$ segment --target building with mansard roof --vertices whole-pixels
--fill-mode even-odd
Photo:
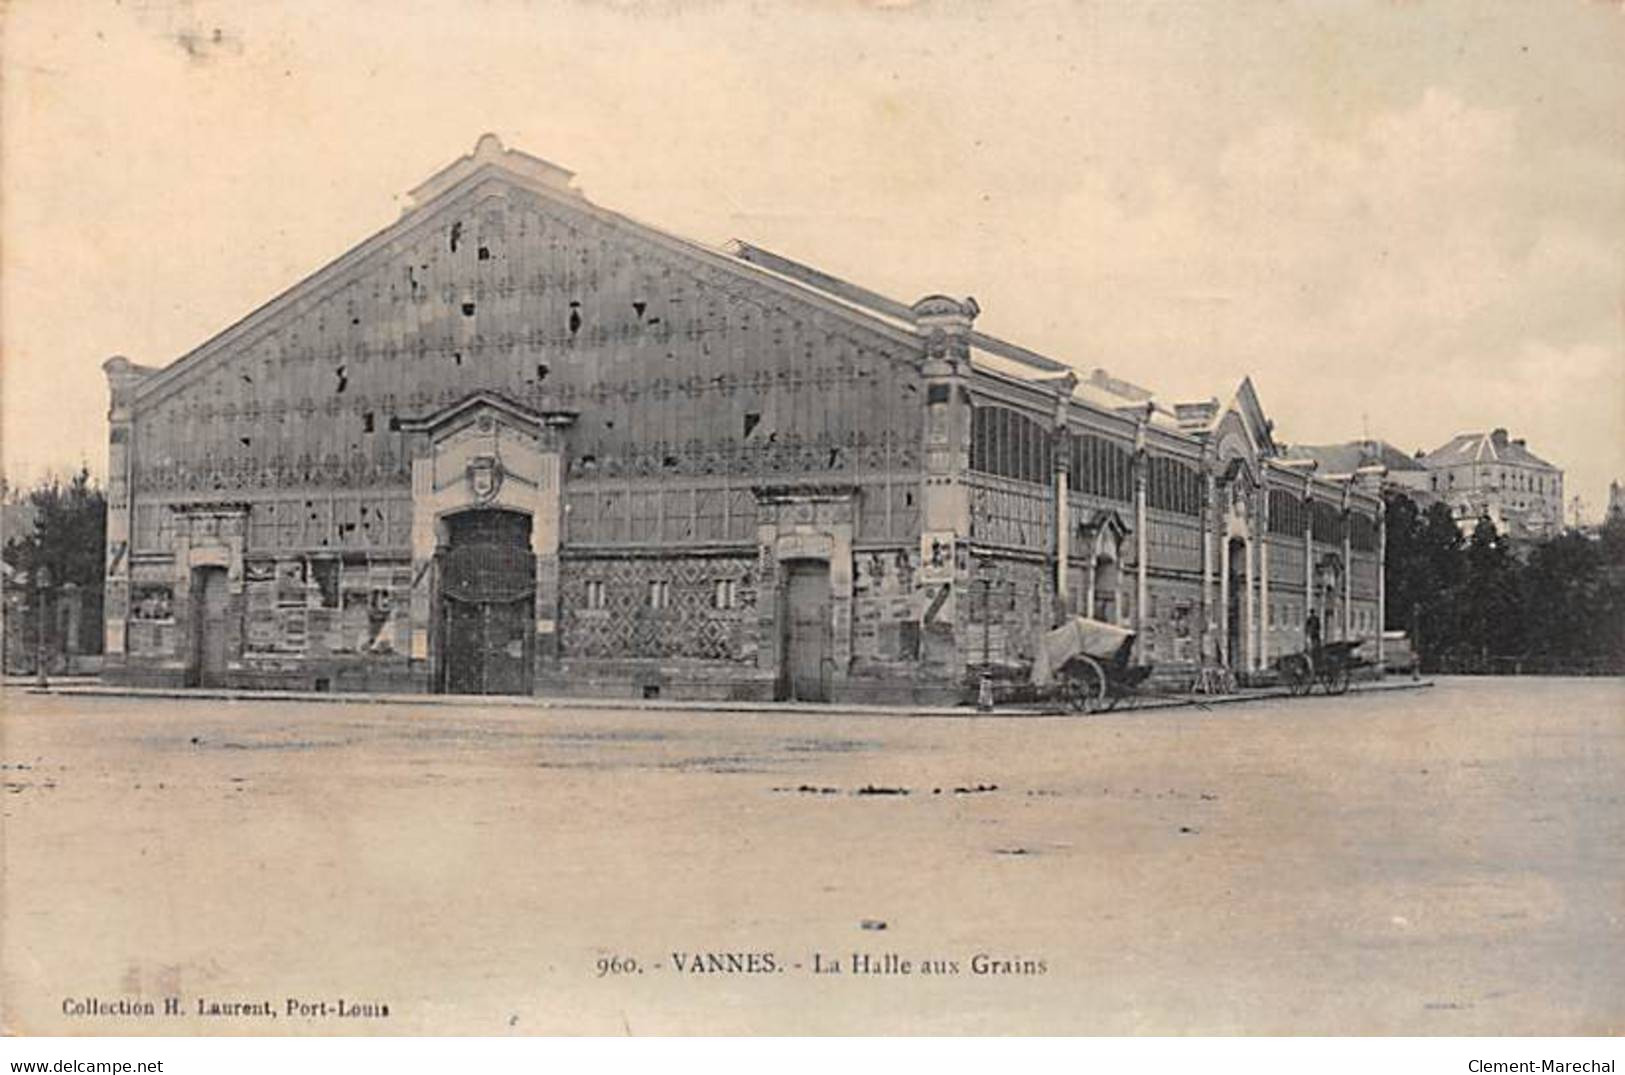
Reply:
[[[1170,681],[1192,680],[1204,664],[1255,673],[1301,645],[1311,609],[1329,637],[1381,636],[1383,527],[1377,477],[1367,472],[1330,477],[1280,451],[1253,386],[1244,381],[1227,401],[1171,405],[1103,370],[1088,372],[978,331],[976,301],[933,295],[905,305],[747,243],[714,250],[640,224],[587,201],[567,172],[489,137],[418,188],[398,221],[162,369],[112,358],[105,675],[124,682],[317,689],[871,700],[956,699],[969,669],[1032,657],[1039,636],[1069,613],[1089,613],[1139,630],[1139,656]]]
[[[1450,506],[1463,532],[1470,534],[1481,518],[1489,518],[1498,530],[1517,541],[1537,541],[1557,535],[1563,528],[1563,471],[1530,451],[1524,438],[1510,438],[1507,430],[1500,427],[1488,433],[1462,433],[1421,459],[1429,472],[1430,491]]]

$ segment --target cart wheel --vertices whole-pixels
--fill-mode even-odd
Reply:
[[[1075,662],[1075,671],[1071,681],[1074,693],[1072,699],[1074,711],[1084,713],[1100,712],[1107,708],[1106,676],[1103,669],[1094,659],[1087,656],[1079,656]]]
[[[1341,695],[1349,689],[1350,681],[1350,673],[1347,666],[1339,665],[1327,670],[1324,677],[1325,690],[1328,695]]]
[[[1300,656],[1288,660],[1283,667],[1289,692],[1293,696],[1301,697],[1307,695],[1311,689],[1314,681],[1308,662]]]

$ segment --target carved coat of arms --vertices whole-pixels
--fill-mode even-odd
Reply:
[[[474,459],[468,464],[467,473],[470,489],[476,502],[483,504],[492,501],[500,489],[504,475],[500,462],[491,456],[481,456]]]

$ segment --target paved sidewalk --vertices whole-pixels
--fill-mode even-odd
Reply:
[[[875,705],[735,700],[689,700],[610,697],[465,695],[247,690],[204,688],[147,688],[106,685],[81,679],[56,681],[42,691],[31,679],[6,679],[4,689],[66,696],[317,703],[511,708],[516,709],[580,709],[762,713],[804,713],[816,715],[860,715],[930,717],[1019,717],[1072,716],[1076,714],[1041,705],[1005,705],[983,714],[973,706]],[[1291,697],[1286,687],[1243,689],[1229,695],[1155,694],[1139,698],[1132,706],[1120,705],[1113,713],[1184,707],[1207,708],[1211,706]],[[1349,694],[1418,689],[1434,686],[1431,680],[1393,679],[1352,684]]]

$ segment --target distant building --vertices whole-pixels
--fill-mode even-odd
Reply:
[[[1560,533],[1563,525],[1563,470],[1531,453],[1523,438],[1509,438],[1507,429],[1498,428],[1489,433],[1459,433],[1446,444],[1421,458],[1429,473],[1429,489],[1449,506],[1464,532],[1470,533],[1479,518],[1487,516],[1500,530],[1515,540],[1541,540]]]
[[[1609,488],[1609,499],[1605,519],[1612,519],[1625,514],[1625,486],[1617,481],[1611,481]]]
[[[1285,450],[1288,458],[1314,461],[1317,476],[1334,478],[1382,468],[1381,487],[1404,492],[1423,509],[1438,498],[1432,491],[1431,474],[1418,457],[1407,453],[1384,440],[1362,439],[1335,444],[1315,445],[1291,445]]]

